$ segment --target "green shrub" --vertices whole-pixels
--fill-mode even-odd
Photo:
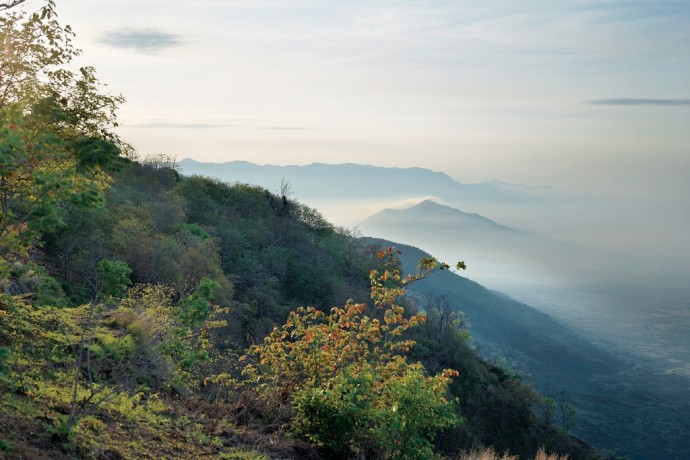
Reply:
[[[13,451],[13,447],[9,442],[2,439],[0,439],[0,451],[7,453],[11,453]]]

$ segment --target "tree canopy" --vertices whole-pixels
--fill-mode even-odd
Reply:
[[[72,44],[73,34],[69,26],[63,27],[57,21],[54,2],[50,1],[35,13],[13,12],[0,18],[0,113],[0,249],[3,262],[0,266],[0,276],[7,273],[12,262],[25,259],[41,233],[52,230],[64,224],[65,213],[72,207],[85,209],[102,206],[104,199],[103,191],[111,184],[105,169],[116,165],[125,145],[109,130],[116,126],[116,107],[124,101],[123,97],[104,94],[92,68],[84,67],[75,72],[67,67],[80,52]]]

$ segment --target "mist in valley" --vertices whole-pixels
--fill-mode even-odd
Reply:
[[[416,222],[403,219],[384,221],[367,218],[358,226],[364,234],[386,237],[424,248],[437,257],[448,261],[465,260],[470,268],[463,275],[544,311],[585,333],[589,337],[607,345],[616,345],[641,356],[656,358],[661,369],[690,375],[690,248],[686,228],[675,213],[667,216],[653,210],[654,203],[630,203],[620,199],[587,197],[564,197],[554,202],[543,201],[535,206],[526,205],[508,206],[489,203],[469,203],[442,201],[455,208],[478,213],[517,231],[513,233],[487,231],[482,235],[472,235],[458,223],[420,219]]]

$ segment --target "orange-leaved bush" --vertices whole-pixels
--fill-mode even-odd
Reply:
[[[372,271],[370,275],[373,308],[370,312],[366,304],[348,302],[343,308],[335,307],[327,314],[312,307],[298,309],[292,312],[283,326],[272,331],[262,344],[251,347],[244,372],[260,397],[273,411],[276,418],[287,415],[290,427],[296,435],[322,447],[327,454],[339,457],[351,456],[393,458],[433,458],[433,440],[440,431],[459,424],[453,402],[447,399],[447,387],[456,371],[446,370],[437,376],[428,376],[421,363],[409,363],[405,354],[415,343],[403,337],[405,331],[423,321],[425,317],[420,314],[407,318],[397,300],[405,294],[404,285],[424,277],[434,270],[448,268],[434,259],[423,260],[418,274],[403,278],[395,266],[393,249],[389,248],[378,255],[388,261],[383,272]]]

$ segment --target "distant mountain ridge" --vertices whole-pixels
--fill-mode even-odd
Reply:
[[[415,205],[396,209],[385,209],[364,220],[357,226],[364,235],[400,241],[419,247],[423,247],[434,255],[465,260],[473,266],[472,278],[494,288],[517,283],[524,279],[541,282],[550,275],[541,268],[543,261],[558,257],[565,259],[572,249],[560,242],[532,233],[512,228],[476,213],[467,213],[456,208],[440,204],[432,200],[423,200]]]
[[[288,181],[298,198],[314,196],[325,197],[341,197],[346,191],[348,198],[369,197],[373,195],[398,196],[419,195],[420,190],[426,190],[428,195],[435,195],[451,199],[461,197],[466,200],[477,201],[502,201],[513,202],[530,201],[540,199],[521,190],[510,190],[506,187],[486,182],[469,184],[456,181],[444,173],[416,167],[406,168],[383,167],[350,163],[336,164],[315,163],[303,166],[297,165],[278,166],[274,165],[258,165],[244,161],[234,161],[222,163],[205,163],[186,158],[179,163],[183,173],[189,175],[197,174],[217,177],[227,181],[247,182],[273,190],[279,187],[282,179]]]

